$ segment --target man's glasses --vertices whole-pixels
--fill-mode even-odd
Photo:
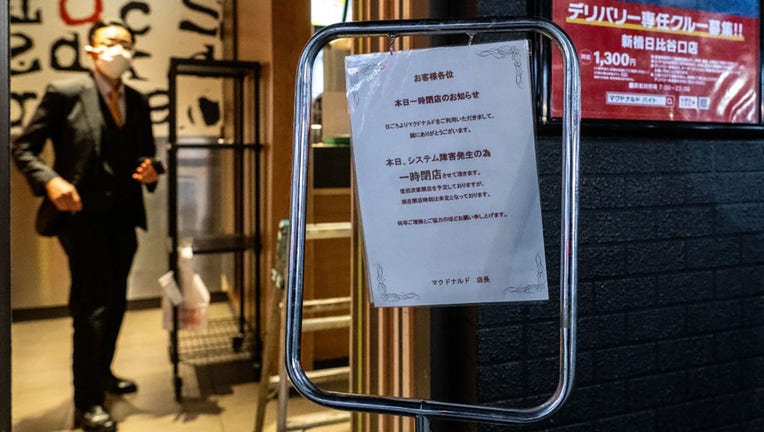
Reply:
[[[105,38],[104,40],[100,41],[97,45],[108,47],[112,47],[117,45],[121,45],[124,49],[130,51],[133,49],[133,45],[131,41],[122,39],[114,38]]]

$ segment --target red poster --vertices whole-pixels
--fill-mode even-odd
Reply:
[[[581,68],[582,114],[583,118],[759,124],[759,1],[702,2],[675,0],[669,1],[553,0],[553,19],[570,36],[577,50]],[[563,73],[561,55],[554,49],[553,58],[552,117],[561,117]],[[667,2],[674,5],[707,3],[718,3],[700,10],[693,8],[667,7]]]

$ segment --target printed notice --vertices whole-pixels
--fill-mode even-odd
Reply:
[[[353,140],[353,152],[371,298],[375,306],[401,306],[547,300],[548,291],[535,152],[527,40],[352,56],[346,58],[347,93]]]
[[[553,19],[571,38],[576,47],[581,68],[582,116],[586,118],[755,124],[760,118],[759,0],[705,2],[688,0],[553,0]],[[555,48],[553,52],[552,116],[562,116],[563,67],[561,57]]]

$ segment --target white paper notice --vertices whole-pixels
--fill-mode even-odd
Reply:
[[[367,272],[372,301],[377,306],[400,306],[545,300],[548,294],[533,127],[527,41],[497,43],[349,56],[346,60],[347,89],[360,211],[366,250]]]

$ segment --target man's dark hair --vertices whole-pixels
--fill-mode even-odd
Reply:
[[[91,46],[93,46],[94,42],[94,37],[97,30],[106,27],[115,26],[123,28],[130,34],[132,44],[136,43],[135,42],[135,34],[123,21],[116,19],[109,19],[107,20],[100,20],[94,23],[89,30],[88,35],[88,39]]]

